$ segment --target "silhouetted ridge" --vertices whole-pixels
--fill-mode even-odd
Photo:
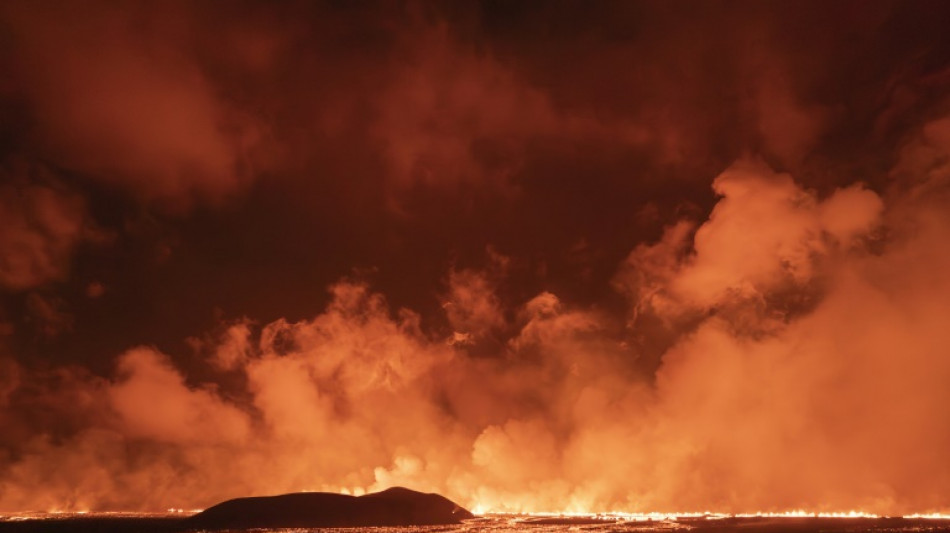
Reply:
[[[186,520],[188,529],[227,529],[317,527],[405,526],[416,525],[455,524],[472,517],[471,513],[453,502],[437,494],[423,493],[400,487],[396,487],[380,492],[358,497],[332,493],[295,493],[276,496],[238,498],[215,505]]]

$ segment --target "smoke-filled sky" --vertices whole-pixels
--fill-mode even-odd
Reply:
[[[888,514],[950,510],[950,31],[950,4],[942,1],[440,2],[14,2],[0,6],[0,511],[200,508],[230,497],[307,490],[362,492],[398,485],[442,493],[477,510],[653,511],[860,510]]]

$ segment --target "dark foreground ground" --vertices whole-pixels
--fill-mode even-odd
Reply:
[[[581,531],[591,533],[694,531],[698,533],[950,533],[950,520],[887,518],[739,518],[658,520],[644,522],[619,519],[588,517],[561,518],[557,517],[531,518],[512,515],[493,515],[465,521],[456,525],[340,528],[335,530],[345,532],[414,533],[468,533],[479,531],[502,533],[543,533],[559,531]],[[237,528],[215,529],[196,529],[189,527],[188,519],[177,517],[109,516],[86,515],[82,516],[37,518],[26,520],[0,520],[0,533],[179,533],[189,531],[251,531]],[[333,531],[319,528],[295,528],[294,531]],[[258,532],[280,530],[259,528],[252,530]]]
[[[202,531],[212,532],[285,529],[348,528],[406,528],[435,525],[459,525],[476,517],[468,511],[439,494],[424,493],[401,487],[392,487],[382,491],[358,496],[324,492],[302,492],[279,495],[237,498],[222,502],[191,516],[154,516],[122,514],[76,515],[71,516],[51,515],[10,517],[0,521],[0,532],[22,532],[53,533],[62,532],[115,533],[124,532],[147,533],[180,533]]]

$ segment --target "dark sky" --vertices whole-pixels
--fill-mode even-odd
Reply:
[[[794,448],[818,465],[841,464],[845,449],[830,446],[837,417],[940,413],[937,436],[915,426],[887,451],[899,454],[917,438],[950,443],[942,395],[912,394],[911,402],[814,411],[834,388],[863,394],[889,371],[890,356],[862,355],[867,372],[839,383],[803,361],[819,352],[844,361],[835,339],[852,321],[834,302],[868,302],[855,278],[887,295],[863,328],[885,328],[907,352],[893,396],[921,389],[919,368],[950,378],[945,336],[913,349],[930,318],[949,318],[942,306],[947,165],[950,154],[950,5],[944,1],[532,2],[5,2],[0,11],[0,426],[0,509],[205,505],[234,491],[366,488],[406,480],[491,508],[637,507],[864,506],[879,510],[931,510],[950,485],[950,464],[900,463],[855,476],[878,457],[869,451],[832,474],[792,480],[796,490],[770,491],[778,472],[751,468],[728,479],[767,487],[762,498],[703,490],[684,501],[675,482],[647,489],[623,487],[608,475],[589,488],[578,481],[597,467],[579,450],[591,431],[607,431],[617,449],[638,449],[672,480],[698,463],[700,486],[728,470],[743,447],[713,438],[685,405],[720,405],[701,419],[730,419],[739,404],[800,421],[756,436],[777,455]],[[321,349],[373,338],[376,318],[400,338],[400,361],[436,361],[406,375],[381,354],[393,375],[406,377],[423,427],[452,437],[432,437],[467,473],[446,474],[444,462],[401,432],[380,429],[365,450],[335,470],[317,460],[310,480],[278,474],[256,486],[246,478],[218,481],[222,468],[199,466],[209,441],[252,465],[263,453],[286,458],[296,437],[313,445],[332,432],[369,431],[383,401],[346,377],[375,371],[347,366],[357,353],[390,353],[371,342],[325,369]],[[162,424],[145,427],[134,420],[157,417],[135,398],[168,393],[170,412],[232,421],[256,434],[206,439]],[[306,393],[286,400],[301,405],[298,423],[325,429],[287,438],[266,385],[292,375],[309,376],[314,393],[336,397],[330,417]],[[59,465],[100,464],[113,481],[89,488],[86,498],[28,489],[45,478],[27,457]],[[484,448],[518,466],[526,461],[501,449],[546,434],[551,452],[510,480],[545,484],[533,499],[484,472]],[[202,479],[179,496],[154,492],[132,504],[122,494],[143,495],[151,460],[169,480]],[[763,383],[774,395],[723,385],[691,398],[697,384],[674,372],[677,360],[715,383]],[[643,419],[608,430],[571,419],[581,411]],[[800,339],[831,339],[801,358],[778,356],[769,343],[802,347]],[[79,460],[104,432],[125,451]],[[690,442],[697,456],[670,456],[657,451],[670,442]],[[709,327],[745,348],[701,345]],[[782,390],[808,374],[816,381],[800,394]],[[298,361],[297,371],[261,370],[272,361]],[[720,353],[720,364],[704,370],[696,353]],[[492,385],[467,390],[460,382],[473,375]],[[760,348],[780,361],[759,369]],[[404,473],[407,453],[423,466]],[[853,435],[875,434],[860,424]]]

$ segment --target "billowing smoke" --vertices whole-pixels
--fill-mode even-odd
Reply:
[[[15,164],[4,176],[4,185],[0,191],[0,287],[10,290],[21,290],[34,288],[50,282],[67,278],[71,256],[81,242],[94,238],[96,233],[89,219],[82,197],[60,183],[48,180],[49,176],[42,168],[34,169],[23,168],[23,164]]]
[[[175,209],[187,208],[197,199],[213,199],[230,193],[241,185],[240,159],[258,135],[253,125],[218,100],[213,87],[179,46],[178,10],[172,9],[150,21],[147,28],[137,28],[137,19],[157,15],[139,8],[119,9],[115,6],[97,5],[96,16],[90,17],[82,7],[56,3],[43,6],[11,5],[4,8],[6,27],[14,44],[10,66],[17,75],[21,90],[36,117],[35,142],[46,156],[75,171],[80,171],[95,179],[121,183],[148,201],[160,202]]]
[[[362,492],[398,485],[439,492],[476,510],[661,511],[852,510],[894,514],[950,509],[950,356],[950,128],[946,44],[910,41],[882,60],[888,66],[915,57],[906,69],[875,70],[885,36],[904,37],[906,24],[931,17],[899,4],[820,15],[762,4],[686,16],[667,4],[630,4],[590,15],[598,20],[648,21],[595,34],[570,10],[528,16],[515,6],[469,11],[418,5],[372,9],[242,4],[227,16],[184,1],[162,8],[99,5],[93,10],[15,2],[0,9],[8,50],[0,59],[15,74],[0,94],[18,132],[4,126],[0,230],[0,510],[200,508],[229,497],[306,490]],[[792,51],[796,26],[817,31],[811,55]],[[161,328],[196,308],[214,317],[180,330]],[[863,82],[851,87],[835,67],[847,64]],[[559,75],[567,50],[579,58],[568,77]],[[839,19],[852,24],[849,45],[836,32]],[[610,66],[617,93],[600,84]],[[536,38],[518,39],[509,22]]]

